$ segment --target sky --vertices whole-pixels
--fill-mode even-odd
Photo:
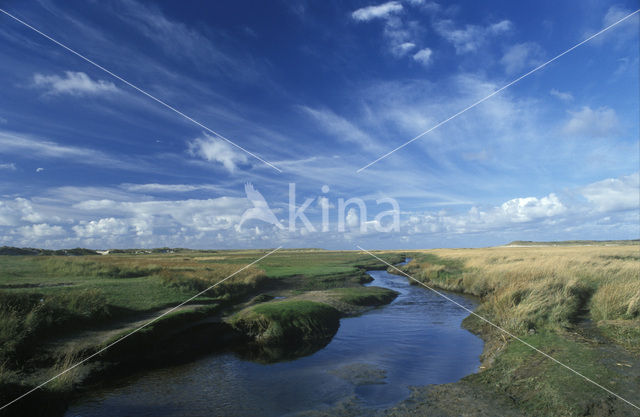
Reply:
[[[0,12],[0,245],[53,248],[178,247],[220,249],[237,248],[304,247],[335,249],[470,247],[500,245],[515,240],[640,239],[640,156],[639,13],[633,16],[368,167],[360,169],[636,10],[637,1],[387,1],[243,1],[191,2],[125,0],[93,1],[3,0],[1,8],[105,69],[101,69]]]

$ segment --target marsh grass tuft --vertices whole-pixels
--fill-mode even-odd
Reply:
[[[0,362],[4,361],[8,365],[12,365],[16,359],[30,352],[34,341],[40,338],[48,336],[55,332],[78,326],[78,324],[100,320],[107,318],[110,313],[104,295],[98,289],[84,289],[82,290],[72,290],[58,295],[47,295],[27,293],[0,292]]]
[[[322,340],[332,337],[338,329],[339,324],[340,312],[327,304],[312,301],[300,300],[266,302],[265,303],[250,307],[237,314],[232,318],[231,323],[233,327],[260,343],[289,345],[308,340]]]

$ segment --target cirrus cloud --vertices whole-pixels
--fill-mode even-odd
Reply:
[[[46,94],[53,95],[59,95],[66,94],[79,96],[80,95],[93,95],[116,92],[118,89],[113,83],[103,80],[92,80],[86,73],[82,72],[65,71],[64,76],[54,75],[45,75],[37,73],[33,76],[33,82],[35,86],[46,89]]]
[[[356,10],[351,14],[353,18],[358,21],[368,21],[374,19],[386,18],[393,14],[397,13],[403,10],[403,6],[399,2],[395,1],[391,1],[386,3],[374,6],[369,6],[361,8]]]
[[[604,106],[597,109],[593,109],[588,106],[584,106],[581,110],[568,113],[572,116],[566,123],[563,128],[563,133],[574,136],[605,137],[610,136],[618,132],[619,126],[618,118],[616,112],[611,108]]]

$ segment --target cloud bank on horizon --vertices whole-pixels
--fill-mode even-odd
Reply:
[[[356,170],[636,9],[634,1],[587,2],[576,8],[567,3],[544,9],[538,2],[450,4],[420,0],[379,2],[313,3],[216,2],[205,6],[158,4],[127,0],[92,3],[43,0],[31,3],[9,2],[5,9],[284,170],[281,174],[167,109],[3,15],[0,27],[3,98],[0,102],[0,245],[48,247],[162,247],[224,248],[285,246],[351,249],[357,244],[371,248],[486,246],[521,240],[628,239],[640,237],[639,19],[635,16],[359,174]],[[282,225],[251,220],[238,227],[244,212],[252,206],[244,192],[246,182],[255,184]],[[393,197],[400,207],[399,229],[388,232],[360,229],[361,220],[373,226],[375,216],[390,208],[380,201]],[[294,231],[282,226],[289,223],[290,184],[295,184],[295,205],[302,208],[314,231],[299,223]],[[357,197],[365,202],[366,216],[356,204],[343,208],[339,201]],[[347,231],[338,230],[342,218]]]

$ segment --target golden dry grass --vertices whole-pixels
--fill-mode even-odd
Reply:
[[[409,270],[417,279],[430,281],[443,288],[475,294],[486,299],[481,308],[482,312],[489,315],[501,325],[515,331],[522,332],[532,328],[549,325],[567,325],[575,316],[589,309],[593,320],[640,320],[640,245],[626,246],[519,247],[501,247],[477,249],[444,249],[425,251],[426,256],[423,260],[419,255]],[[437,258],[432,259],[428,256],[434,254]]]

